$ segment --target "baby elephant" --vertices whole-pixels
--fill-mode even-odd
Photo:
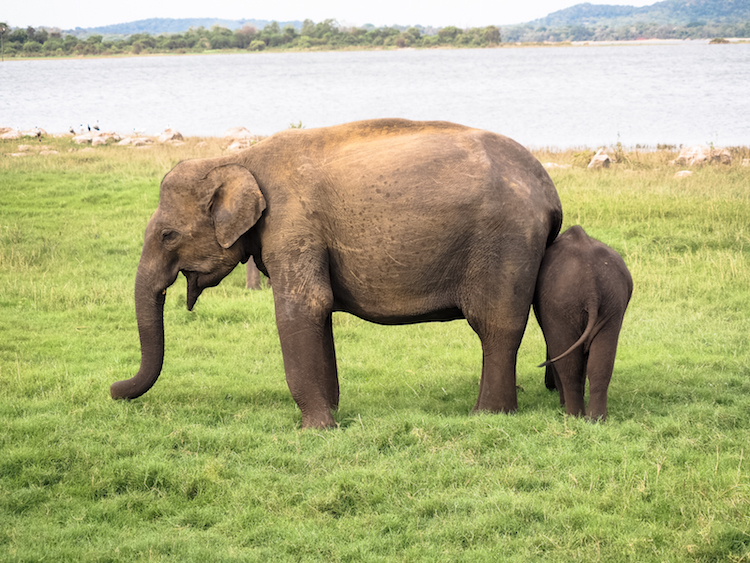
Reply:
[[[547,361],[538,367],[546,366],[545,382],[548,389],[558,389],[561,402],[569,415],[585,415],[594,420],[607,418],[607,394],[614,364],[618,339],[624,315],[633,290],[632,278],[621,256],[608,246],[588,236],[580,226],[574,226],[558,237],[546,251],[539,273],[533,304],[535,314],[542,329],[547,345]],[[585,412],[584,397],[585,381],[587,374],[589,381],[589,409]]]

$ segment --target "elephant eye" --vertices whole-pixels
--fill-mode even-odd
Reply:
[[[165,230],[162,234],[162,243],[168,244],[175,242],[179,238],[179,234],[177,231],[169,230]]]

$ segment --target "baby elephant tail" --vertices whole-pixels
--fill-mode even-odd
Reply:
[[[588,306],[588,320],[587,325],[583,333],[575,343],[569,347],[566,351],[554,358],[548,360],[536,366],[540,368],[549,366],[555,362],[565,357],[578,347],[584,344],[589,339],[593,332],[598,316],[598,310],[599,306],[598,299],[593,299]]]

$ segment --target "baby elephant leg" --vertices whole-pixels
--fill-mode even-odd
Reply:
[[[590,347],[587,365],[587,373],[589,381],[589,402],[586,416],[592,420],[605,420],[607,415],[607,403],[608,389],[613,372],[620,326],[612,327],[607,327],[597,334]]]

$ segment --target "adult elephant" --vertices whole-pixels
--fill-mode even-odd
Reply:
[[[545,249],[556,237],[562,221],[561,205],[552,181],[539,162],[522,146],[503,136],[450,123],[387,119],[356,122],[328,128],[284,131],[232,156],[181,162],[162,180],[159,205],[149,223],[135,282],[136,313],[142,353],[140,370],[133,378],[112,384],[112,398],[136,398],[150,389],[161,372],[164,353],[163,310],[166,290],[181,271],[187,279],[187,308],[192,309],[203,289],[217,285],[236,265],[252,256],[260,270],[272,280],[277,325],[288,386],[300,409],[303,427],[334,427],[332,412],[339,404],[339,389],[332,328],[332,312],[345,311],[379,324],[400,324],[465,318],[479,336],[483,351],[483,367],[476,410],[508,412],[516,410],[515,357],[528,319],[536,278]]]

